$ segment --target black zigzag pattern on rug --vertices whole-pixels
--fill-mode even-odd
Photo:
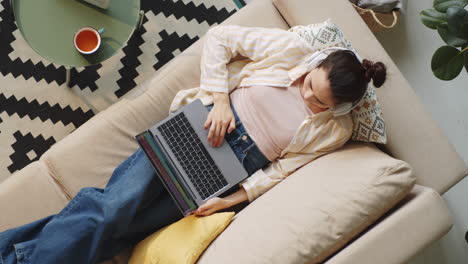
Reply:
[[[146,32],[144,24],[148,21],[145,16],[141,28],[134,32],[134,33],[127,44],[122,50],[125,55],[121,60],[123,67],[118,71],[122,77],[117,81],[119,88],[114,94],[119,98],[126,94],[129,91],[137,85],[134,80],[138,75],[137,68],[141,63],[137,58],[143,53],[139,47],[145,42],[142,36]]]
[[[147,1],[142,4],[144,10],[151,10],[156,15],[162,12],[167,17],[171,15],[178,19],[182,17],[186,18],[188,21],[195,19],[199,23],[206,21],[210,26],[216,23],[220,23],[236,12],[236,10],[229,12],[224,8],[217,10],[214,6],[207,8],[203,3],[197,6],[192,2],[185,4],[181,1],[174,2],[170,1],[164,1],[161,3],[157,3],[154,1]],[[180,36],[174,32],[170,36],[164,29],[159,33],[163,40],[157,44],[160,49],[160,51],[155,55],[158,61],[153,67],[157,70],[159,69],[173,58],[174,58],[173,52],[177,49],[183,51],[199,39],[199,36],[192,39],[186,35]]]
[[[29,102],[24,98],[19,100],[14,96],[7,98],[2,94],[0,94],[0,113],[5,112],[10,116],[16,113],[21,118],[27,115],[32,120],[38,118],[42,121],[50,120],[54,123],[61,122],[65,125],[72,123],[75,127],[79,127],[92,117],[94,114],[91,110],[84,112],[80,107],[73,111],[70,106],[63,108],[62,109],[58,103],[52,106],[47,102],[41,104],[36,100]]]
[[[183,51],[199,39],[199,37],[191,38],[186,34],[180,36],[174,32],[170,35],[164,30],[159,33],[163,40],[158,43],[158,47],[160,48],[160,52],[155,55],[158,61],[153,67],[157,70],[164,66],[168,62],[174,58],[173,52],[178,49],[181,51]]]
[[[210,25],[221,22],[236,12],[236,10],[229,12],[224,8],[218,10],[214,7],[206,8],[204,4],[197,6],[191,2],[186,4],[181,1],[174,2],[172,1],[142,1],[141,8],[145,13],[151,11],[156,15],[162,13],[167,17],[171,15],[178,19],[184,17],[189,21],[195,18],[199,24],[205,21]],[[142,26],[132,37],[123,51],[126,55],[121,60],[124,67],[119,70],[121,77],[117,82],[120,88],[114,94],[119,98],[136,86],[134,79],[138,74],[136,68],[141,64],[137,57],[143,53],[139,48],[144,42],[141,36],[146,32],[144,26],[147,21],[145,16]],[[157,71],[174,57],[173,52],[177,49],[183,51],[199,39],[199,37],[191,38],[187,35],[180,36],[175,32],[170,35],[163,29],[159,34],[163,40],[155,44],[159,47],[160,51],[154,55],[159,61],[152,67]]]
[[[42,62],[34,63],[31,59],[24,61],[20,58],[9,57],[16,48],[26,44],[15,38],[18,33],[9,0],[0,0],[0,5],[4,8],[0,12],[0,75],[6,76],[10,75],[16,78],[21,77],[26,80],[39,82],[44,79],[49,85],[54,82],[60,85],[65,84],[65,67]],[[8,115],[4,119],[17,114],[20,118],[28,117],[32,120],[37,119],[44,121],[50,120],[54,124],[61,121],[64,125],[71,124],[77,128],[96,114],[91,110],[85,111],[80,108],[74,110],[69,106],[52,105],[46,101],[40,103],[36,100],[23,98],[13,92],[13,95],[3,94],[0,88],[0,113],[4,112]],[[188,21],[196,20],[199,24],[205,22],[211,25],[222,22],[237,11],[237,9],[228,12],[225,7],[218,11],[214,6],[209,8],[202,4],[196,5],[191,2],[186,4],[182,1],[148,0],[142,0],[141,7],[145,13],[152,11],[154,15],[163,14],[166,18],[172,15],[178,19],[183,18]],[[2,159],[8,159],[6,163],[8,170],[12,173],[21,169],[33,161],[38,159],[46,151],[59,139],[51,137],[46,139],[43,135],[35,136],[39,132],[32,126],[30,131],[18,130],[13,135],[16,141],[11,145],[12,153],[9,157],[0,157]],[[118,70],[120,77],[116,82],[118,89],[114,92],[116,99],[123,96],[137,85],[135,81],[139,74],[136,68],[142,63],[138,58],[143,55],[141,47],[145,42],[144,35],[147,29],[155,26],[147,24],[148,20],[145,15],[142,27],[136,31],[122,50],[123,54]],[[176,32],[169,34],[163,27],[157,30],[161,41],[154,43],[146,43],[155,46],[154,53],[145,54],[145,56],[154,56],[156,62],[152,68],[156,71],[172,59],[176,50],[183,51],[200,38],[198,36],[191,38],[186,34],[179,36]],[[78,71],[72,68],[70,85],[82,90],[89,88],[91,92],[106,88],[97,86],[97,81],[107,76],[100,76],[98,72],[102,67],[106,67],[106,62],[92,66],[83,68]],[[4,120],[0,120],[0,124],[5,125]],[[245,5],[244,1],[240,0],[241,5]]]
[[[53,137],[46,139],[41,135],[37,137],[33,137],[31,133],[24,135],[19,131],[18,131],[13,134],[16,140],[16,142],[10,146],[14,149],[14,153],[10,157],[13,163],[9,167],[8,165],[8,170],[12,173],[23,168],[30,163],[37,160],[56,142]],[[32,159],[27,155],[30,151],[34,151],[36,157]]]
[[[95,114],[90,110],[85,112],[80,108],[72,110],[70,106],[63,108],[56,104],[52,106],[47,102],[41,104],[36,100],[29,102],[24,98],[17,100],[15,96],[11,96],[7,98],[2,94],[0,94],[0,113],[5,112],[10,116],[16,114],[21,118],[27,116],[32,120],[38,118],[42,121],[49,120],[54,123],[61,122],[66,126],[71,123],[76,127],[81,126]],[[18,130],[14,135],[16,142],[11,146],[14,151],[10,156],[11,164],[6,168],[12,173],[23,168],[30,163],[36,160],[57,141],[52,137],[45,140],[41,134],[35,138],[29,133],[23,136]],[[30,159],[26,154],[33,149],[38,156],[34,159]]]
[[[186,4],[182,1],[142,1],[141,6],[145,13],[150,10],[156,15],[162,12],[167,18],[171,15],[178,19],[182,17],[187,18],[187,22],[195,18],[198,23],[206,22],[210,25],[221,22],[236,12],[236,10],[229,12],[224,8],[218,10],[213,6],[208,8],[203,4],[196,6],[192,1]]]

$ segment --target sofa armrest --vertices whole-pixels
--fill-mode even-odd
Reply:
[[[376,223],[347,246],[330,258],[325,263],[330,264],[353,263],[367,264],[380,263],[390,264],[395,263],[405,263],[423,249],[440,238],[449,231],[452,225],[453,221],[451,214],[443,198],[433,189],[426,187],[416,185],[407,197],[394,208],[385,215]]]

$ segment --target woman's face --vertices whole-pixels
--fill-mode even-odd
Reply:
[[[335,106],[335,101],[333,97],[332,92],[328,78],[328,72],[320,68],[315,68],[306,75],[303,84],[301,88],[301,94],[305,102],[314,113],[316,113],[324,111],[331,107]]]

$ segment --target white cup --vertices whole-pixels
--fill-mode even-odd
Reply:
[[[81,28],[75,33],[73,41],[76,50],[83,54],[91,54],[97,51],[100,46],[101,42],[101,36],[104,32],[105,30],[103,28],[98,30],[92,27],[85,27]]]

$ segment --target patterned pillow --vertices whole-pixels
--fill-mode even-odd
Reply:
[[[350,112],[353,120],[353,130],[352,139],[354,140],[368,142],[373,142],[385,144],[387,140],[386,139],[385,123],[383,119],[382,110],[377,98],[374,87],[370,84],[364,98],[355,109]],[[326,48],[333,47],[343,47],[351,49],[352,48],[351,44],[344,36],[340,28],[329,19],[324,22],[305,26],[300,25],[290,28],[288,31],[297,33],[319,51]]]
[[[302,37],[310,44],[319,51],[326,48],[333,47],[340,47],[351,48],[351,43],[346,39],[341,31],[336,24],[335,24],[328,19],[321,23],[312,24],[308,25],[300,25],[292,27],[287,31],[298,33]]]

